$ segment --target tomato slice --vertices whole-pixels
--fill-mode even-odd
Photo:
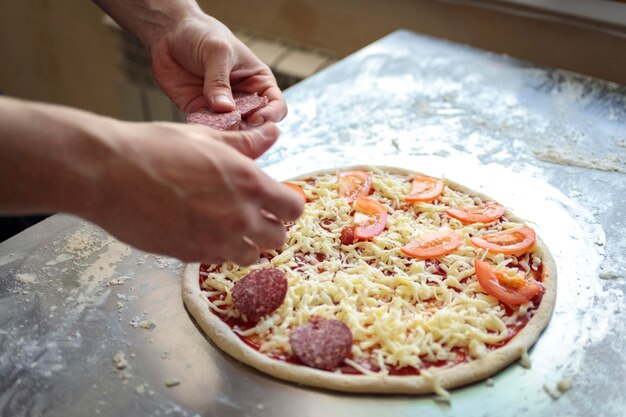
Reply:
[[[354,237],[358,239],[368,239],[378,235],[384,230],[387,222],[387,211],[384,205],[373,199],[372,198],[360,196],[355,200],[354,207],[356,211],[354,218]]]
[[[515,228],[484,235],[481,237],[472,237],[471,242],[476,246],[493,252],[513,255],[517,255],[525,253],[534,246],[536,239],[536,235],[533,229],[527,226],[521,226]]]
[[[368,173],[361,171],[346,171],[338,174],[339,190],[340,197],[346,198],[347,202],[351,204],[360,196],[365,196],[369,195],[371,188],[371,179]]]
[[[476,258],[474,264],[478,281],[483,289],[490,295],[502,302],[509,305],[518,305],[523,304],[533,299],[537,294],[543,290],[542,286],[533,280],[527,280],[521,275],[511,278],[499,271],[494,270],[489,264]]]
[[[440,179],[435,178],[418,174],[416,174],[413,180],[410,192],[405,198],[406,201],[411,202],[429,202],[434,200],[443,192],[444,186],[444,182]]]
[[[450,216],[459,220],[464,224],[479,223],[489,223],[498,219],[505,213],[505,207],[495,202],[489,202],[481,206],[469,206],[458,208],[452,208],[445,211]]]
[[[426,232],[416,239],[401,248],[402,252],[410,257],[424,259],[432,259],[444,256],[455,251],[462,243],[462,238],[459,233],[445,227],[433,232]]]
[[[305,203],[307,202],[307,198],[302,188],[298,185],[293,183],[287,182],[283,182],[283,184],[295,191],[299,193]]]

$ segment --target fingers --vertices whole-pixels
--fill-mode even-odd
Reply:
[[[274,123],[267,123],[257,128],[250,130],[246,130],[231,132],[225,132],[216,137],[220,140],[250,158],[255,159],[262,155],[266,151],[275,143],[279,136],[280,132]]]
[[[259,258],[260,250],[258,246],[248,238],[243,237],[239,239],[236,239],[225,246],[225,252],[224,254],[227,259],[239,265],[245,266],[254,263]]]
[[[286,237],[286,233],[285,228],[282,222],[264,216],[259,213],[254,214],[250,230],[245,235],[261,249],[259,250],[279,248],[284,244]]]
[[[229,49],[227,45],[216,44],[211,47],[211,50],[204,62],[204,79],[203,92],[210,109],[215,112],[227,112],[235,110],[235,104],[232,95],[230,83],[230,75],[232,67]]]
[[[263,250],[270,249],[279,248],[285,243],[286,233],[283,223],[275,218],[265,216],[257,209],[245,216],[247,225],[239,233],[233,233],[225,232],[229,239],[229,243],[223,246],[224,250],[223,254],[227,259],[240,265],[248,265],[256,261]]]
[[[269,121],[274,122],[278,122],[284,119],[287,114],[287,106],[283,96],[279,88],[276,86],[274,80],[274,85],[261,94],[267,96],[269,101],[267,105],[248,116],[246,120],[250,125],[257,126]]]
[[[260,204],[262,208],[283,221],[293,221],[299,218],[303,211],[304,207],[304,201],[299,195],[287,187],[280,183],[275,182],[268,177],[267,183],[265,186],[265,193],[260,195]]]

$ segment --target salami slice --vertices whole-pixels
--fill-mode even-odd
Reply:
[[[247,321],[256,322],[262,317],[275,311],[283,302],[285,298],[288,284],[284,273],[276,268],[269,268],[251,272],[243,278],[237,281],[233,286],[232,297],[234,305],[241,314],[243,319]]]
[[[235,111],[224,113],[215,113],[211,111],[201,111],[188,114],[187,119],[187,123],[192,124],[201,124],[219,130],[235,130],[239,128],[242,122],[242,117],[246,116],[264,106],[269,102],[266,96],[260,96],[256,93],[251,94],[242,92],[234,92],[233,95],[236,107]]]
[[[238,110],[226,113],[215,113],[208,111],[203,111],[191,113],[187,116],[187,123],[192,124],[200,124],[219,130],[235,130],[238,128],[241,121],[241,114]]]
[[[327,370],[333,370],[350,354],[352,346],[352,335],[350,330],[343,322],[333,319],[329,319],[313,318],[310,322],[295,329],[290,336],[290,343],[294,354],[301,362],[310,367]]]
[[[268,99],[264,96],[260,96],[256,93],[251,94],[240,92],[234,92],[233,96],[237,110],[245,117],[255,111],[264,106],[268,103]]]

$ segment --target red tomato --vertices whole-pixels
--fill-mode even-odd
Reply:
[[[365,196],[369,195],[371,188],[371,179],[368,173],[361,171],[346,171],[338,174],[339,192],[340,197],[346,198],[347,202],[350,204],[354,202],[359,196]]]
[[[536,235],[533,229],[527,226],[521,226],[515,228],[484,235],[481,237],[472,237],[471,242],[476,246],[493,252],[513,255],[517,255],[525,253],[533,247],[536,239]]]
[[[405,198],[406,201],[411,202],[429,202],[434,200],[443,192],[444,186],[444,182],[440,179],[435,178],[418,174],[414,178],[409,194]]]
[[[305,203],[307,202],[307,198],[302,188],[298,185],[293,183],[287,182],[283,182],[283,184],[295,191],[299,193]]]
[[[401,248],[402,252],[410,257],[424,259],[432,259],[444,256],[455,251],[462,243],[462,238],[459,233],[448,228],[444,227],[436,231],[425,233],[405,246]]]
[[[498,219],[504,214],[505,208],[501,205],[495,202],[489,202],[481,206],[470,206],[458,208],[452,208],[445,211],[450,216],[459,220],[464,224],[479,223],[489,223]]]
[[[354,237],[358,239],[368,239],[378,235],[384,230],[387,222],[387,210],[382,204],[372,198],[360,196],[355,200],[354,207],[356,211],[354,218]]]
[[[340,241],[342,245],[349,245],[353,243],[354,243],[354,229],[355,229],[354,225],[350,225],[343,228],[340,235]]]
[[[513,278],[506,276],[501,271],[496,271],[485,262],[475,258],[474,263],[477,278],[482,288],[490,295],[502,302],[509,305],[518,305],[523,304],[533,299],[537,294],[543,290],[542,286],[533,280],[527,280],[520,276]]]

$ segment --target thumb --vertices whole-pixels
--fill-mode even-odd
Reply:
[[[228,54],[213,54],[210,60],[205,61],[205,65],[203,93],[210,109],[215,112],[229,112],[235,110],[235,104],[232,95],[230,84],[230,75],[231,69],[229,63]]]
[[[250,158],[255,159],[259,157],[273,145],[279,137],[280,131],[276,125],[272,122],[268,122],[255,129],[242,131],[228,132],[222,132],[219,138],[222,142],[230,146]]]

